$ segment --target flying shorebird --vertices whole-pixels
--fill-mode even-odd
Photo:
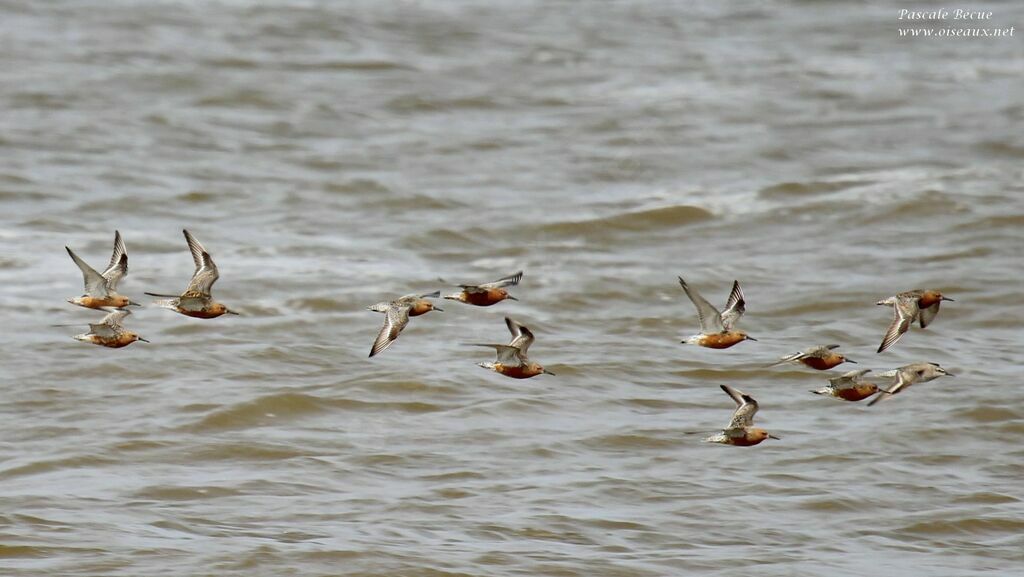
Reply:
[[[117,309],[112,311],[104,311],[109,313],[98,323],[89,323],[90,331],[73,337],[77,340],[111,348],[119,348],[124,347],[136,341],[150,342],[135,333],[127,330],[120,324],[123,319],[132,313],[127,309]],[[53,325],[57,326],[78,326],[76,325]]]
[[[884,377],[897,377],[897,383],[887,390],[882,390],[880,394],[869,402],[867,406],[872,406],[877,403],[887,399],[916,383],[924,383],[943,376],[955,376],[935,363],[921,362],[907,365],[879,374]]]
[[[122,278],[127,275],[127,266],[128,258],[125,246],[119,231],[115,231],[114,246],[110,262],[102,274],[93,269],[74,253],[69,247],[65,247],[68,253],[83,274],[85,292],[82,296],[68,299],[67,302],[88,308],[99,309],[106,307],[120,308],[130,305],[139,306],[127,297],[121,295],[116,292],[117,285]]]
[[[185,291],[180,295],[161,294],[146,292],[147,295],[161,297],[171,297],[164,300],[153,301],[155,305],[172,310],[184,315],[197,318],[208,319],[218,317],[225,314],[239,314],[220,303],[214,301],[211,295],[211,287],[219,278],[218,268],[209,254],[205,249],[187,230],[182,230],[193,258],[195,266],[195,271]]]
[[[447,299],[456,300],[465,303],[478,306],[490,306],[506,299],[518,300],[515,296],[510,295],[504,287],[517,286],[523,275],[523,270],[514,274],[489,283],[477,285],[458,285],[463,291],[443,296]]]
[[[891,305],[894,310],[894,317],[882,340],[877,352],[881,353],[896,343],[915,321],[919,321],[920,327],[924,329],[932,322],[939,310],[942,301],[952,301],[954,300],[944,296],[939,291],[930,289],[919,289],[899,293],[876,303],[878,305]]]
[[[860,401],[878,392],[880,388],[874,383],[864,381],[860,379],[872,369],[863,369],[847,372],[840,376],[829,379],[829,386],[810,391],[815,394],[831,396],[840,399],[853,402]]]
[[[508,345],[474,343],[475,346],[491,347],[495,349],[497,354],[496,361],[477,363],[480,367],[492,370],[506,376],[519,379],[529,378],[541,374],[555,375],[537,363],[530,361],[526,354],[534,339],[533,333],[525,326],[508,317],[504,318],[512,337]]]
[[[743,392],[726,385],[720,385],[722,389],[733,399],[737,406],[727,427],[720,433],[704,439],[702,441],[738,446],[751,446],[756,445],[768,438],[779,439],[764,429],[753,426],[753,419],[759,407],[757,401]]]
[[[436,298],[440,296],[440,290],[433,293],[425,294],[413,294],[404,296],[389,302],[382,302],[369,306],[368,310],[385,313],[385,321],[370,350],[369,357],[373,357],[390,347],[408,323],[411,316],[418,316],[431,311],[443,312],[443,310],[434,306],[427,298]]]
[[[731,330],[745,311],[745,301],[739,283],[735,280],[724,310],[720,312],[679,276],[679,283],[696,308],[701,332],[682,341],[684,343],[695,344],[706,347],[718,349],[728,348],[744,340],[757,340],[738,330]]]
[[[793,354],[784,357],[767,367],[772,367],[789,362],[798,362],[815,369],[820,370],[828,370],[844,362],[853,363],[857,362],[847,358],[841,354],[832,351],[841,345],[835,344],[814,346]]]

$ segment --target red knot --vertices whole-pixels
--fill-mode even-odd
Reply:
[[[942,301],[954,301],[936,290],[926,289],[919,289],[899,293],[876,303],[878,305],[889,305],[894,307],[894,317],[882,340],[876,352],[881,353],[897,342],[909,329],[914,322],[918,321],[922,329],[926,328],[934,319],[938,312]]]
[[[733,399],[737,406],[727,427],[720,433],[704,439],[702,441],[738,446],[751,446],[756,445],[768,438],[779,439],[764,429],[753,426],[753,419],[759,408],[757,401],[749,395],[726,385],[720,385],[722,389]]]
[[[464,303],[479,306],[491,306],[506,299],[519,300],[507,292],[505,287],[518,285],[523,275],[523,270],[514,274],[491,282],[479,285],[458,285],[462,290],[456,293],[445,295],[445,299],[457,300]]]
[[[527,327],[505,316],[506,324],[513,337],[508,345],[496,344],[474,344],[478,346],[490,347],[496,349],[497,357],[495,362],[480,362],[478,366],[489,369],[506,376],[521,379],[529,378],[541,374],[555,375],[537,363],[530,361],[526,354],[534,339],[533,334]]]
[[[102,274],[93,269],[74,253],[69,247],[65,247],[69,255],[82,272],[84,281],[84,295],[66,300],[70,303],[93,309],[102,309],[108,307],[119,308],[131,305],[139,306],[127,297],[121,295],[116,292],[117,285],[121,279],[127,275],[127,268],[128,258],[125,245],[119,231],[115,231],[113,252],[109,264]]]
[[[694,344],[710,348],[721,349],[728,348],[744,340],[757,340],[738,330],[732,330],[735,324],[745,311],[745,301],[739,283],[735,280],[724,310],[720,312],[679,276],[679,283],[696,308],[701,332],[682,341],[687,344]]]
[[[414,294],[406,295],[389,302],[382,302],[369,306],[368,310],[385,313],[384,323],[370,350],[369,357],[373,357],[390,347],[408,323],[411,316],[418,316],[431,311],[444,311],[425,299],[440,297],[440,291],[427,294]]]
[[[211,295],[211,287],[219,278],[218,268],[209,254],[205,249],[187,230],[182,230],[193,258],[195,266],[193,275],[185,291],[180,295],[159,294],[147,292],[147,296],[170,297],[163,300],[154,301],[154,305],[172,310],[184,315],[197,318],[208,319],[218,317],[225,314],[239,314],[220,303],[214,301]]]

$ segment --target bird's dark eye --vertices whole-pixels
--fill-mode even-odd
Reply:
[[[918,372],[917,370],[917,375],[919,376],[923,376],[924,372],[923,370],[919,370]]]

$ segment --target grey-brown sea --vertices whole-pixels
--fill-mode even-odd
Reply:
[[[1021,287],[1024,239],[1024,46],[1014,38],[898,38],[900,4],[883,2],[455,1],[110,1],[0,2],[0,243],[0,576],[587,576],[993,576],[1024,572],[1024,401]],[[103,314],[67,304],[83,287],[65,244],[98,269],[109,260],[114,229],[125,235],[130,267],[118,290],[136,301],[183,290],[194,268],[181,229],[201,239],[221,270],[213,295],[241,315],[200,321],[150,306],[136,308],[124,324],[149,340],[116,351],[74,341]],[[495,279],[525,270],[511,300],[486,308],[439,300],[444,311],[415,317],[388,351],[366,358],[383,318],[365,307],[391,298]],[[872,408],[809,393],[846,369],[869,368],[877,373],[916,361],[934,361],[956,375],[917,385]],[[738,326],[759,340],[716,351],[679,343],[699,328],[677,275],[721,307],[735,278],[741,281],[748,311]],[[952,298],[925,331],[915,326],[890,351],[874,353],[893,315],[876,301],[915,288],[933,288]],[[537,335],[529,356],[556,374],[515,381],[479,367],[495,353],[470,343],[507,343],[506,314]],[[725,426],[734,407],[719,385],[747,391],[761,403],[756,423],[782,438],[744,449],[699,442]],[[798,365],[765,368],[782,355],[830,342],[857,363],[821,373]],[[953,7],[993,10],[992,26],[1024,25],[1024,4],[1006,1]]]

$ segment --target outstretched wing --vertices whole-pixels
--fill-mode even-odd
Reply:
[[[127,309],[115,309],[104,317],[101,322],[106,325],[115,328],[120,328],[124,318],[131,314],[131,311]]]
[[[427,298],[438,298],[440,295],[440,291],[436,291],[426,294],[410,294],[401,296],[390,304],[391,305],[402,307],[411,307],[413,306],[422,299]]]
[[[897,298],[893,306],[894,310],[894,315],[893,320],[886,332],[876,353],[881,353],[896,343],[909,328],[919,313],[920,309],[918,307],[916,299]]]
[[[678,277],[679,283],[697,309],[698,318],[701,328],[701,332],[707,334],[722,332],[724,329],[721,316],[718,310],[699,294],[696,290],[689,287],[685,281],[680,277]]]
[[[807,353],[804,351],[800,351],[781,358],[777,361],[767,366],[772,367],[776,366],[790,362],[795,362],[807,356]]]
[[[931,305],[919,311],[919,324],[922,329],[927,327],[935,317],[939,311],[941,301],[937,301]]]
[[[90,323],[89,325],[91,333],[103,338],[112,338],[116,336],[118,331],[102,322],[100,323]]]
[[[127,275],[127,266],[128,260],[125,245],[119,231],[115,231],[114,247],[110,262],[102,275],[106,279],[109,290],[115,291],[118,283],[123,277]]]
[[[721,320],[724,330],[729,331],[745,312],[745,300],[738,281],[735,281],[725,307],[725,309],[721,314]]]
[[[94,323],[88,324],[92,333],[104,338],[110,338],[114,337],[122,331],[121,321],[132,312],[126,309],[116,309],[104,316],[99,323]]]
[[[109,295],[106,279],[76,255],[69,247],[65,247],[71,258],[80,269],[83,275],[85,295],[102,298]]]
[[[387,310],[384,323],[371,348],[369,357],[372,357],[386,350],[397,338],[409,321],[409,306],[393,306]]]
[[[829,344],[825,345],[815,346],[804,351],[804,357],[810,357],[825,358],[832,355],[831,351],[841,346],[837,344]]]
[[[477,288],[484,289],[502,288],[508,286],[514,286],[519,283],[523,275],[523,271],[518,271],[512,275],[504,277],[495,281],[479,285]]]
[[[220,276],[217,267],[207,251],[203,247],[187,230],[183,230],[196,267],[194,273],[184,294],[192,296],[209,297],[212,286]]]
[[[474,343],[474,346],[480,346],[494,348],[497,354],[496,362],[508,366],[521,366],[523,361],[520,349],[509,345],[495,344],[490,344]]]
[[[847,372],[838,377],[829,378],[829,383],[836,388],[843,388],[855,385],[861,376],[871,371],[871,369],[862,369]]]
[[[888,399],[899,392],[903,389],[908,387],[913,384],[914,379],[908,379],[906,371],[902,370],[897,370],[897,375],[898,375],[896,384],[887,390],[883,389],[875,398],[868,402],[867,406],[872,406],[877,403]]]
[[[509,317],[505,317],[505,322],[513,337],[508,346],[513,347],[519,350],[524,357],[534,340],[534,335],[528,328],[515,321]]]
[[[754,416],[758,410],[758,404],[752,397],[742,392],[727,385],[720,385],[722,389],[732,398],[737,405],[737,408],[733,414],[727,429],[739,428],[752,426]]]

